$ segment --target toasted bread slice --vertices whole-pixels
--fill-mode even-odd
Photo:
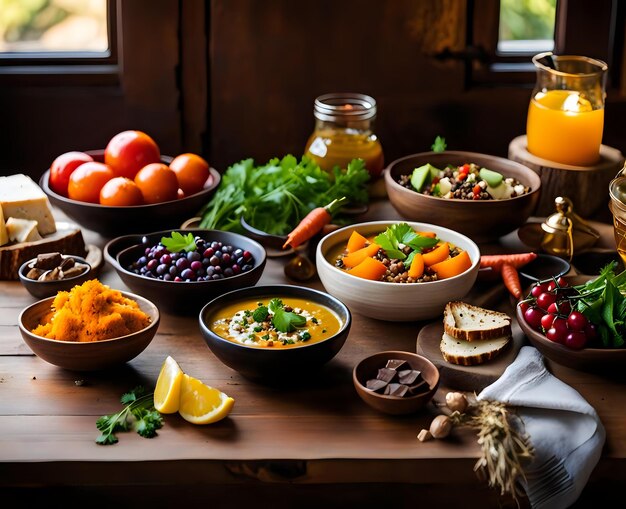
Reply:
[[[444,328],[445,332],[454,338],[466,341],[472,341],[499,338],[511,335],[511,319],[507,314],[482,308],[461,302],[449,302],[446,306],[444,312]]]
[[[466,341],[454,338],[444,332],[440,345],[440,349],[444,359],[450,363],[468,366],[477,365],[491,360],[497,356],[507,345],[511,339],[510,335],[497,338],[485,340]]]

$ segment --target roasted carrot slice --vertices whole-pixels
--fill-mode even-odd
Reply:
[[[349,274],[366,279],[373,280],[380,280],[386,272],[387,268],[382,262],[373,258],[367,257],[359,264],[348,271]]]
[[[350,268],[354,267],[358,265],[365,259],[373,256],[377,253],[380,248],[377,244],[371,244],[367,246],[351,253],[347,255],[342,259],[344,266]]]
[[[366,246],[367,240],[366,238],[356,231],[353,231],[348,241],[347,246],[347,252],[352,253]]]
[[[424,271],[424,261],[422,253],[416,253],[414,257],[408,272],[408,276],[414,279],[418,279],[423,275]]]
[[[424,264],[429,267],[437,263],[441,262],[445,260],[449,257],[449,245],[447,242],[443,242],[436,247],[432,251],[422,254],[423,258]]]
[[[437,275],[439,280],[453,277],[462,273],[469,269],[472,265],[471,259],[466,251],[462,251],[459,255],[440,262],[435,264],[430,267]]]

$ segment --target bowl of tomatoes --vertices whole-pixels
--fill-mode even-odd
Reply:
[[[186,219],[197,214],[216,189],[221,179],[220,174],[201,157],[195,154],[187,153],[173,157],[162,155],[158,146],[148,135],[139,131],[125,131],[113,137],[104,149],[81,152],[75,151],[65,153],[57,157],[40,179],[40,185],[52,203],[79,224],[106,237],[177,227]]]

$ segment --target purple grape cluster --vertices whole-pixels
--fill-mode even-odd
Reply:
[[[142,242],[145,246],[144,255],[130,265],[128,269],[136,274],[166,281],[183,281],[187,282],[216,280],[231,277],[251,270],[254,266],[254,258],[250,252],[230,245],[225,245],[221,242],[204,240],[200,237],[195,237],[196,250],[171,253],[160,243],[150,246],[147,238],[143,237]]]

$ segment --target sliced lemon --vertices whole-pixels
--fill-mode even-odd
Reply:
[[[180,393],[180,401],[179,412],[182,417],[189,422],[196,424],[207,424],[216,422],[227,416],[231,412],[235,400],[217,389],[208,386],[199,380],[184,373]]]
[[[164,362],[158,377],[154,393],[154,405],[155,409],[162,413],[168,414],[177,412],[179,408],[181,388],[184,373],[176,361],[169,355]]]

